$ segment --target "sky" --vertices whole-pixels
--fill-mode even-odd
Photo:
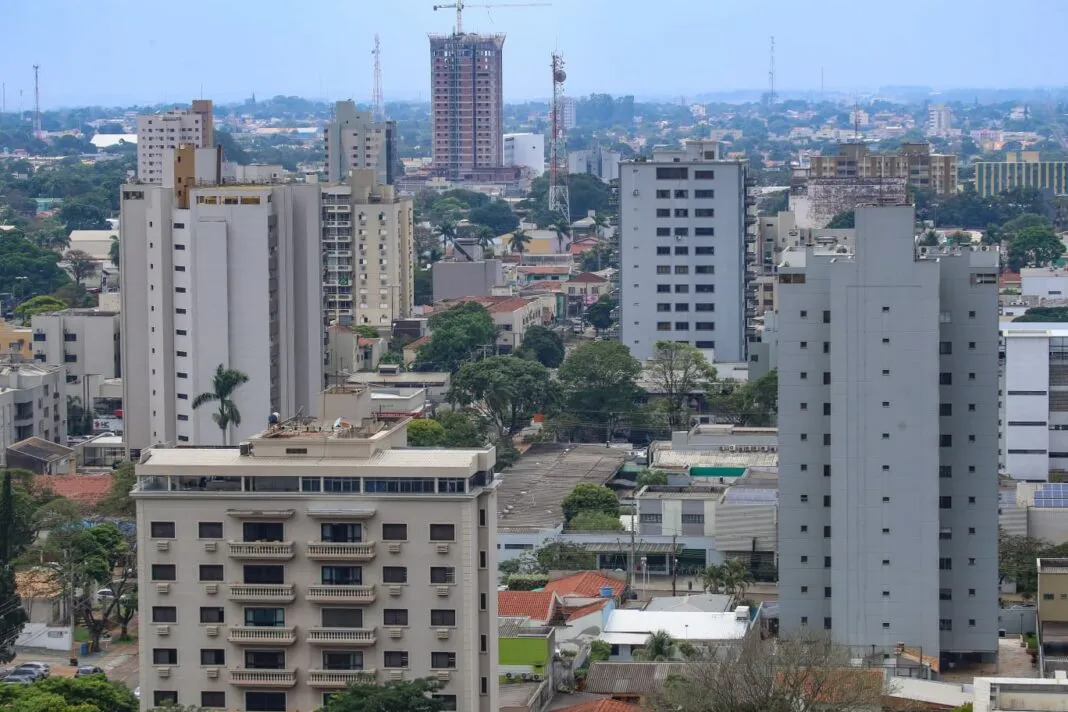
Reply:
[[[547,0],[541,5],[465,9],[465,30],[505,34],[505,101],[540,99],[550,95],[549,54],[561,51],[567,66],[569,94],[633,94],[640,98],[676,98],[735,89],[767,89],[770,37],[775,36],[776,87],[780,90],[819,90],[821,67],[827,91],[865,91],[888,85],[918,85],[936,88],[1024,88],[1065,85],[1062,42],[1068,23],[1068,0],[892,0],[881,2],[838,0]],[[455,23],[455,10],[433,10],[433,0],[95,0],[4,0],[4,37],[0,45],[0,73],[8,111],[33,107],[33,63],[41,64],[41,104],[44,109],[89,105],[107,106],[185,102],[199,95],[225,104],[251,96],[296,95],[309,98],[369,100],[372,91],[374,34],[380,35],[385,100],[427,99],[429,82],[427,33],[450,33]]]

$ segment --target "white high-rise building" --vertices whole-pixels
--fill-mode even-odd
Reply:
[[[504,157],[503,166],[519,166],[529,168],[533,177],[537,177],[545,173],[545,138],[543,134],[537,133],[512,133],[504,135]]]
[[[576,101],[573,97],[567,96],[561,97],[561,108],[563,128],[565,131],[575,129],[577,124],[576,105]]]
[[[650,358],[657,340],[681,341],[712,352],[717,362],[737,362],[746,360],[746,239],[750,219],[747,215],[747,163],[721,159],[720,145],[712,141],[688,141],[683,149],[656,148],[648,161],[627,161],[620,164],[621,310],[620,318],[622,341],[637,359]]]
[[[184,145],[191,145],[196,148],[209,148],[213,146],[212,100],[193,100],[191,109],[175,109],[168,112],[137,117],[137,154],[138,164],[137,177],[140,182],[157,184],[162,183],[166,167],[164,153],[167,149],[176,149]]]
[[[998,418],[998,252],[985,248],[917,248],[913,206],[857,207],[855,250],[836,244],[785,249],[778,271],[779,495],[779,577],[780,627],[782,635],[829,634],[859,655],[891,650],[898,643],[943,661],[993,658],[998,648],[998,501],[997,478]]]
[[[322,384],[323,348],[320,241],[320,187],[314,184],[256,185],[218,185],[220,150],[186,148],[165,151],[166,171],[161,185],[127,184],[121,189],[122,262],[126,267],[122,293],[122,367],[127,446],[136,451],[157,444],[215,445],[225,441],[212,416],[219,406],[210,403],[194,410],[192,403],[199,394],[211,391],[217,367],[242,371],[250,379],[232,394],[242,420],[229,428],[229,443],[258,432],[272,411],[291,413],[313,407]]]
[[[358,112],[352,100],[335,102],[335,118],[325,126],[327,181],[333,183],[347,181],[350,170],[375,169],[378,182],[385,185],[392,185],[395,178],[395,167],[398,162],[395,121],[376,122],[370,112]]]
[[[952,120],[953,116],[949,107],[944,104],[934,104],[929,107],[928,112],[927,130],[926,134],[930,136],[944,136],[952,127]]]

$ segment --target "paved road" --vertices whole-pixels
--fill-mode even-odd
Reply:
[[[138,672],[138,650],[136,642],[112,644],[106,652],[79,657],[79,665],[94,665],[102,668],[110,679],[123,682],[132,689],[139,685]],[[39,649],[22,649],[17,651],[16,659],[11,662],[12,667],[23,662],[34,661],[48,662],[51,666],[53,675],[72,677],[76,669],[69,664],[69,654],[61,651],[50,651]]]

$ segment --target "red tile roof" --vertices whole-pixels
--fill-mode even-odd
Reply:
[[[546,280],[532,282],[521,289],[524,291],[539,291],[560,292],[564,291],[563,282]]]
[[[519,297],[515,297],[488,306],[489,313],[496,313],[515,312],[525,307],[531,303],[533,299]]]
[[[594,283],[604,283],[609,281],[592,272],[584,272],[578,275],[577,275],[570,280],[571,282]]]
[[[498,596],[498,617],[527,617],[540,622],[547,622],[552,619],[557,600],[556,595],[549,591],[499,591]]]
[[[550,591],[562,597],[568,596],[599,597],[601,587],[611,587],[615,596],[621,594],[625,586],[624,582],[593,571],[584,571],[549,582],[544,589]]]
[[[603,599],[596,602],[571,610],[568,614],[566,619],[568,623],[602,609],[606,606],[610,599]]]
[[[431,339],[431,335],[427,334],[411,342],[404,346],[404,349],[417,349],[429,343]]]
[[[579,704],[558,709],[557,712],[639,712],[641,708],[635,705],[615,700],[604,699]]]
[[[113,479],[111,473],[101,475],[42,475],[35,478],[35,487],[40,490],[49,489],[56,494],[81,503],[93,505],[107,495],[111,487]]]

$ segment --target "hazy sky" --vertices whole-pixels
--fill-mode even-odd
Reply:
[[[677,96],[717,90],[767,88],[769,36],[776,38],[777,88],[817,90],[822,66],[827,89],[856,90],[890,84],[995,88],[1065,84],[1062,37],[1068,28],[1068,0],[888,0],[880,3],[843,0],[552,0],[544,7],[467,8],[465,30],[505,33],[505,98],[512,101],[549,95],[549,53],[556,48],[564,54],[569,75],[568,92]],[[427,98],[429,80],[427,32],[451,32],[454,10],[432,11],[433,0],[63,0],[3,0],[4,37],[0,45],[0,80],[6,84],[6,107],[32,106],[32,63],[41,64],[41,106],[105,105],[186,101],[200,94],[220,102],[282,94],[331,99],[370,99],[373,35],[381,34],[385,99]]]

